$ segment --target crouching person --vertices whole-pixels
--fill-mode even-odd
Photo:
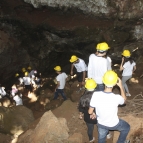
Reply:
[[[56,78],[57,82],[57,85],[55,89],[54,100],[58,98],[58,97],[60,93],[65,101],[67,99],[64,93],[64,89],[66,81],[66,78],[69,76],[65,75],[67,74],[61,71],[61,67],[60,66],[56,66],[54,69],[58,75]]]
[[[106,135],[108,134],[109,130],[116,130],[120,132],[120,135],[118,139],[117,143],[128,143],[131,141],[127,140],[126,139],[126,138],[130,129],[130,125],[125,121],[121,119],[119,119],[117,115],[118,109],[118,105],[121,105],[125,103],[126,99],[126,98],[122,84],[121,80],[120,80],[115,72],[110,70],[105,73],[103,77],[103,82],[105,85],[105,89],[104,91],[94,92],[92,98],[91,97],[90,107],[88,111],[89,114],[94,114],[94,109],[96,110],[96,114],[93,118],[97,117],[98,122],[97,127],[98,125],[98,143],[105,143],[106,139]],[[113,87],[117,84],[118,85],[120,89],[121,95],[117,94],[114,94],[112,91]]]

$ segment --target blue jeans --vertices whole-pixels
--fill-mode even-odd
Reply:
[[[104,84],[97,84],[96,91],[104,91],[105,87]]]
[[[119,123],[115,126],[113,127],[109,127],[99,124],[97,124],[98,128],[98,143],[105,143],[106,139],[106,135],[108,134],[109,130],[116,130],[120,132],[120,135],[118,139],[117,143],[124,143],[128,134],[128,133],[130,129],[130,125],[128,123],[121,119],[119,119]]]
[[[64,93],[63,89],[56,89],[56,92],[54,94],[54,99],[53,97],[54,100],[58,98],[59,94],[61,94],[65,101],[67,99]]]
[[[86,121],[87,129],[88,127],[87,131],[89,139],[90,142],[93,138],[93,134],[94,126],[96,124],[87,123]]]

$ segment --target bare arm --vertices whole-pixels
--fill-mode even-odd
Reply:
[[[88,114],[89,112],[90,116],[91,119],[95,119],[96,117],[96,113],[95,115],[94,108],[93,107],[89,107]]]
[[[56,93],[56,88],[57,90],[60,85],[60,83],[61,82],[57,81],[57,84],[55,90]]]
[[[124,57],[123,56],[122,61],[120,66],[120,70],[121,72],[124,68],[123,67],[124,60]]]
[[[133,73],[136,69],[136,66],[133,67]]]

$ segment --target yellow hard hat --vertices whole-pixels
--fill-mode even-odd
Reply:
[[[61,67],[59,66],[57,66],[53,69],[56,71],[61,71]]]
[[[103,80],[102,80],[104,84],[108,87],[113,87],[115,84],[116,86],[116,84],[118,80],[118,76],[114,71],[110,70],[106,72],[103,77]]]
[[[97,83],[92,79],[87,79],[85,84],[85,88],[89,90],[94,89],[97,87]]]
[[[122,54],[124,57],[130,57],[131,55],[130,51],[128,50],[124,50]]]
[[[76,61],[77,61],[78,57],[74,55],[72,56],[71,57],[70,62],[72,63]]]
[[[27,70],[24,68],[22,68],[22,72],[25,72]]]
[[[17,73],[16,72],[15,77],[18,77],[20,75]]]
[[[30,66],[26,69],[31,70],[31,67]]]
[[[29,76],[27,75],[30,73],[26,72],[24,74],[25,76]]]
[[[96,49],[99,51],[106,51],[110,48],[106,42],[102,42],[102,43],[97,44]]]

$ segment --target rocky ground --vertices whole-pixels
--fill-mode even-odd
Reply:
[[[80,97],[83,93],[84,91],[77,93],[76,90],[78,89],[77,84],[78,84],[76,80],[71,81],[67,82],[65,90],[68,100],[69,100],[73,101],[69,104],[63,104],[62,105],[63,101],[62,97],[59,97],[59,99],[55,101],[51,100],[53,96],[54,83],[52,78],[46,78],[44,82],[44,77],[43,79],[43,86],[32,95],[27,96],[26,92],[21,88],[21,91],[23,91],[23,99],[24,105],[32,110],[36,121],[33,123],[32,128],[36,127],[36,126],[40,119],[43,114],[47,111],[51,109],[53,113],[54,113],[56,117],[64,117],[67,121],[68,126],[69,130],[69,135],[71,135],[74,133],[81,133],[83,136],[83,141],[84,143],[88,143],[88,137],[86,132],[87,130],[86,125],[84,121],[79,119],[79,115],[77,107],[78,102]],[[130,113],[132,115],[135,117],[143,117],[142,102],[142,96],[140,96],[140,102],[136,103],[134,98],[139,94],[143,95],[142,94],[143,90],[142,88],[143,82],[143,78],[140,78],[141,73],[142,75],[141,64],[137,64],[137,70],[133,75],[133,77],[128,84],[129,89],[132,96],[127,98],[127,105],[124,107],[119,107],[119,116],[122,118]],[[134,131],[134,135],[133,133],[132,138],[133,143],[143,143],[142,128],[141,126],[138,130]],[[12,136],[3,134],[0,134],[1,141],[3,141],[3,143],[10,143],[12,140]],[[96,125],[94,131],[94,133],[95,138],[97,143],[97,135],[98,137]],[[119,92],[118,88],[114,88],[114,93],[119,93]],[[113,142],[113,138],[107,140],[107,143],[115,142]],[[133,117],[127,116],[126,121],[130,120]],[[134,121],[133,125],[134,124],[139,124]],[[112,136],[113,135],[115,133],[111,132]],[[118,73],[118,69],[113,69],[116,70]],[[121,73],[119,73],[119,76],[121,76]],[[136,108],[133,107],[135,106]],[[13,142],[14,143],[14,139]]]

